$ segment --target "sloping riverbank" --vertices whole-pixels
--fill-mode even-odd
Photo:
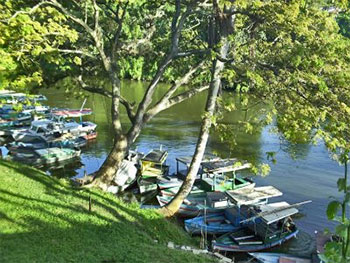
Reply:
[[[137,204],[127,204],[110,194],[95,190],[80,190],[71,185],[69,181],[53,178],[36,169],[19,164],[0,160],[0,262],[143,262],[204,262],[210,262],[214,259],[182,251],[169,249],[166,245],[169,241],[186,245],[194,245],[192,240],[181,228],[165,219],[154,211],[139,209]],[[89,201],[91,197],[91,211],[89,211]]]

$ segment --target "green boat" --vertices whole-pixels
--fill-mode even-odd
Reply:
[[[31,152],[25,153],[18,153],[14,155],[8,157],[8,159],[36,166],[52,165],[57,163],[70,160],[79,157],[81,152],[82,151],[68,148],[59,148],[53,147],[55,148],[38,149]]]
[[[157,179],[162,177],[168,175],[169,170],[169,166],[164,164],[168,155],[168,151],[158,150],[152,150],[141,159],[141,163],[140,176],[138,177],[137,182],[139,188],[139,192],[142,194],[158,189]]]
[[[249,168],[251,167],[251,164],[247,162],[239,162],[235,157],[230,159],[222,159],[209,161],[201,163],[203,173],[202,177],[200,181],[201,188],[206,191],[221,191],[234,190],[247,187],[254,188],[255,184],[253,181],[247,178],[240,178],[236,177],[236,171]]]

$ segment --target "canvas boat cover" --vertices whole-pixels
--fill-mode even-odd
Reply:
[[[92,110],[87,108],[85,108],[81,110],[79,109],[56,109],[52,110],[52,114],[56,115],[57,116],[69,117],[74,118],[81,117],[86,115],[90,115],[92,114]]]
[[[176,160],[177,161],[184,164],[188,167],[189,167],[192,161],[193,156],[183,156],[181,157],[177,157]],[[206,154],[202,159],[202,162],[200,163],[203,163],[211,161],[218,161],[222,159],[218,157],[213,155]]]
[[[291,205],[286,202],[280,202],[276,203],[272,203],[260,206],[261,214],[264,214],[260,217],[268,224],[271,224],[275,222],[293,215],[298,213],[299,211],[295,207],[291,207],[289,206]]]
[[[281,196],[282,192],[272,186],[262,186],[264,187],[246,188],[241,188],[234,190],[230,190],[225,192],[231,200],[233,202],[239,206],[244,205],[256,204],[257,203],[265,199]]]
[[[252,164],[245,162],[239,162],[236,158],[233,158],[229,159],[223,159],[210,161],[201,163],[203,170],[207,173],[223,173],[232,172],[244,169],[250,168]]]
[[[143,161],[152,162],[161,164],[166,160],[168,153],[167,151],[157,150],[152,150],[141,160]]]

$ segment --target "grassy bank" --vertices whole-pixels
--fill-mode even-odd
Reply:
[[[26,166],[0,160],[0,262],[142,262],[203,262],[210,262],[209,258],[196,256],[190,253],[168,249],[165,244],[170,240],[176,244],[193,245],[192,241],[182,229],[163,218],[153,211],[139,209],[137,204],[126,204],[109,194],[96,190],[78,190],[71,186],[69,182],[52,178],[37,170]],[[89,195],[92,200],[92,211],[89,213]],[[158,239],[158,243],[153,242]]]

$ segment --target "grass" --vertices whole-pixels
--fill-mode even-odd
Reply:
[[[46,175],[42,172],[33,168],[16,163],[0,160],[0,262],[100,262],[108,263],[119,262],[191,262],[212,262],[213,260],[204,256],[197,256],[188,252],[169,249],[165,246],[168,241],[183,245],[194,245],[192,240],[181,228],[165,219],[154,211],[139,209],[137,204],[127,204],[110,194],[95,190],[83,190],[74,188],[67,180],[59,180]],[[88,212],[89,202],[89,195],[92,200],[92,211]],[[154,240],[158,240],[157,244]]]

